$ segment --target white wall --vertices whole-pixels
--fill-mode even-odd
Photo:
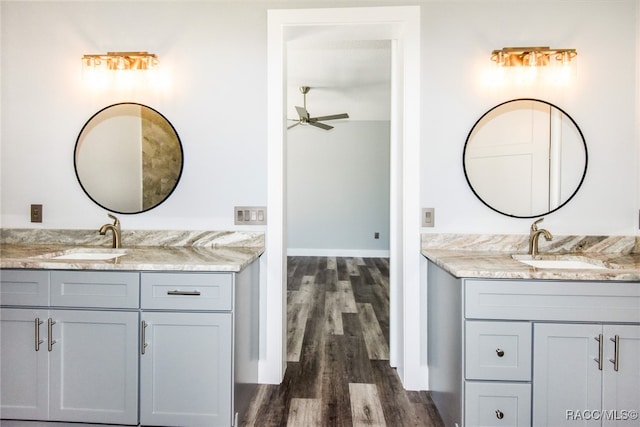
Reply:
[[[346,121],[333,123],[334,129],[327,131],[306,126],[298,126],[287,131],[287,243],[288,253],[294,255],[369,256],[389,256],[390,126],[389,121]],[[374,238],[374,232],[379,232],[379,239]]]
[[[434,4],[423,9],[423,69],[422,90],[423,104],[422,199],[424,207],[436,207],[436,227],[426,232],[499,233],[526,233],[531,220],[509,218],[492,211],[475,198],[464,179],[462,165],[462,149],[468,133],[474,123],[485,111],[505,100],[521,97],[541,98],[557,105],[570,114],[584,133],[589,153],[587,174],[582,188],[568,204],[545,219],[545,226],[555,234],[636,234],[638,229],[638,195],[635,86],[636,60],[636,1],[563,1],[515,2],[485,1],[471,4],[464,2],[447,2]],[[482,82],[492,49],[525,45],[548,45],[552,47],[578,49],[577,78],[571,86],[562,88],[530,85],[493,87]]]
[[[163,113],[175,126],[185,147],[185,170],[177,189],[162,206],[143,214],[123,217],[124,228],[232,228],[233,205],[266,205],[266,11],[268,7],[296,7],[296,3],[242,2],[1,2],[2,6],[2,227],[28,227],[29,203],[44,204],[44,227],[93,228],[104,222],[104,212],[84,195],[73,173],[73,150],[78,131],[93,113],[112,102],[133,101],[147,104]],[[478,117],[495,104],[514,97],[529,96],[546,99],[569,112],[583,130],[589,150],[589,168],[583,188],[567,206],[546,218],[545,225],[555,233],[636,234],[638,201],[635,83],[636,2],[632,0],[596,1],[495,1],[422,2],[423,122],[422,194],[423,206],[436,208],[436,227],[425,232],[526,232],[529,221],[504,217],[485,207],[469,190],[462,172],[462,150],[468,131]],[[481,81],[491,50],[505,46],[542,44],[579,49],[577,80],[571,88],[551,89],[544,87],[486,87]],[[81,84],[80,55],[111,50],[146,50],[157,53],[173,85],[157,94],[146,90],[114,90],[107,93],[93,93]],[[308,2],[304,6],[325,6],[324,2]]]
[[[98,228],[106,219],[104,211],[87,198],[77,182],[73,169],[74,144],[81,127],[92,114],[109,104],[126,101],[140,102],[155,108],[168,118],[176,128],[184,147],[184,171],[177,189],[164,204],[146,213],[121,217],[123,227],[130,229],[233,229],[233,205],[266,205],[266,43],[266,6],[248,3],[166,2],[6,2],[2,1],[2,227],[29,227],[29,203],[43,203],[45,228]],[[113,89],[108,92],[92,91],[83,84],[80,57],[87,53],[145,50],[158,54],[162,69],[170,76],[171,86],[163,91]]]

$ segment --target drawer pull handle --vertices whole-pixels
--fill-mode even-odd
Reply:
[[[596,361],[598,365],[598,369],[602,371],[603,369],[603,349],[604,343],[602,334],[600,334],[596,337],[593,338],[597,341],[598,341],[599,345],[598,352],[598,358],[594,358],[594,361]]]
[[[50,352],[52,351],[53,343],[54,345],[57,341],[52,339],[53,335],[53,325],[57,323],[50,318],[48,320],[48,351]]]
[[[504,413],[500,410],[499,409],[495,411],[497,419],[501,419],[500,420],[504,418]]]
[[[505,353],[504,350],[498,348],[497,350],[496,348],[496,353],[498,357],[503,357]]]
[[[171,291],[167,291],[167,295],[173,295],[192,296],[199,296],[201,295],[200,291],[197,290],[193,291],[187,291],[173,290]]]
[[[40,345],[45,341],[41,339],[40,338],[40,329],[39,327],[44,323],[39,318],[35,318],[35,346],[35,352],[39,351]]]
[[[619,335],[615,335],[614,338],[610,338],[611,341],[614,342],[614,359],[609,359],[610,362],[613,363],[614,367],[614,371],[618,372],[619,368],[619,348],[620,344],[619,339]]]
[[[144,355],[147,347],[148,345],[146,342],[146,329],[148,325],[146,321],[143,320],[141,326],[141,348],[140,350],[142,355]]]

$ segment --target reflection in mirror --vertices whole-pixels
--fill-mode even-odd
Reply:
[[[74,159],[76,174],[82,188],[93,201],[107,210],[118,213],[139,213],[154,208],[168,198],[178,183],[183,167],[183,152],[179,137],[170,122],[162,115],[152,108],[136,103],[120,103],[104,108],[89,119],[82,129],[77,139]]]
[[[472,190],[480,200],[493,210],[508,216],[527,218],[541,216],[559,209],[571,199],[578,190],[586,174],[587,160],[586,144],[582,133],[572,118],[559,108],[547,102],[533,99],[516,99],[498,105],[487,112],[478,120],[469,133],[464,149],[463,164],[466,178]]]

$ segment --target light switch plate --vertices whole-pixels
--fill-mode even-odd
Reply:
[[[252,206],[238,206],[234,208],[234,225],[267,225],[267,220],[266,207]]]
[[[433,208],[423,208],[422,211],[422,227],[434,227],[435,223],[435,209]]]

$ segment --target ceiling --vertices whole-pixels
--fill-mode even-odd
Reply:
[[[344,40],[318,41],[309,39],[287,43],[287,110],[289,118],[296,118],[297,114],[294,107],[303,105],[303,97],[299,86],[308,86],[312,88],[307,95],[307,109],[311,116],[317,116],[342,113],[348,113],[351,120],[390,120],[391,62],[391,40]]]

